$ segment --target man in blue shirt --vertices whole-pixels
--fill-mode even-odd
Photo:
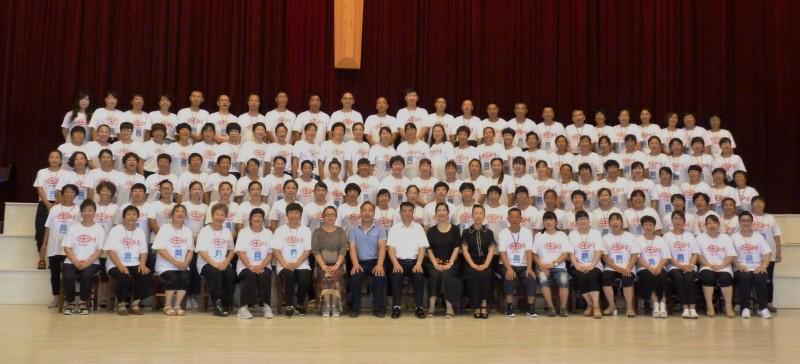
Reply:
[[[351,301],[351,310],[350,317],[358,317],[360,313],[362,285],[364,279],[367,275],[372,275],[373,315],[380,318],[385,317],[385,299],[386,277],[384,266],[386,253],[387,235],[386,231],[374,222],[375,205],[367,200],[360,206],[361,223],[357,226],[350,229],[349,234],[350,257],[353,264],[350,283]]]

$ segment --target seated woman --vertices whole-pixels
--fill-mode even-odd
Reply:
[[[270,267],[273,252],[271,247],[273,236],[272,232],[265,227],[266,219],[266,212],[258,207],[249,212],[248,225],[240,231],[235,248],[236,253],[239,257],[236,268],[238,276],[241,282],[240,291],[241,296],[240,301],[241,306],[237,314],[238,318],[249,319],[253,317],[248,307],[260,307],[263,311],[264,317],[270,319],[274,317],[270,306],[271,296],[271,286],[270,282],[272,273]]]
[[[220,317],[227,317],[233,301],[235,278],[235,273],[230,263],[234,256],[234,245],[231,231],[224,226],[228,212],[228,207],[220,202],[211,207],[211,223],[202,228],[198,234],[196,247],[197,259],[197,269],[208,281],[208,288],[211,299],[214,303],[214,315]]]
[[[323,211],[323,222],[321,226],[313,231],[311,239],[311,250],[315,257],[316,265],[314,272],[314,277],[317,284],[320,297],[323,301],[322,312],[322,317],[339,317],[344,288],[343,276],[345,268],[345,256],[347,252],[348,244],[345,232],[341,227],[336,226],[337,212],[333,206],[328,206]]]
[[[601,271],[603,267],[601,259],[605,250],[601,231],[590,228],[590,215],[585,211],[579,211],[575,213],[576,229],[572,230],[568,236],[572,250],[571,254],[572,274],[576,282],[579,292],[588,304],[583,316],[592,316],[597,319],[602,318],[601,309],[601,304],[599,296]]]
[[[603,311],[603,315],[617,315],[614,291],[612,285],[615,279],[620,279],[623,287],[623,293],[626,303],[626,315],[630,318],[635,317],[635,312],[633,292],[633,286],[635,275],[633,268],[638,259],[640,249],[634,235],[623,230],[623,216],[619,213],[613,212],[608,219],[612,231],[603,237],[606,249],[603,259],[605,263],[604,271],[601,277],[601,283],[604,294],[609,304],[607,308]]]
[[[657,227],[656,222],[656,218],[650,215],[641,217],[640,224],[643,230],[643,234],[636,237],[641,251],[638,261],[637,268],[637,275],[639,278],[639,283],[640,295],[644,300],[651,299],[652,305],[652,318],[667,318],[668,314],[667,312],[665,292],[667,280],[667,275],[664,268],[671,258],[670,251],[662,237],[655,235]]]
[[[732,300],[733,292],[732,283],[733,277],[732,264],[737,255],[731,239],[728,235],[720,232],[720,221],[716,215],[710,215],[705,218],[705,232],[696,237],[701,253],[699,257],[700,265],[700,273],[706,305],[706,316],[715,317],[715,311],[713,300],[715,285],[719,285],[725,302],[726,315],[732,319],[735,315]]]
[[[695,281],[697,266],[697,262],[700,251],[695,237],[692,233],[685,230],[686,222],[685,213],[682,211],[674,211],[671,215],[671,222],[672,230],[667,233],[663,237],[670,250],[670,262],[667,269],[679,302],[682,306],[682,318],[687,319],[697,319],[698,317],[695,307],[695,296],[696,288]]]
[[[491,291],[490,285],[493,272],[492,267],[496,249],[496,244],[493,233],[484,224],[485,210],[482,205],[473,205],[472,210],[472,216],[473,224],[463,231],[461,245],[462,253],[467,264],[466,276],[469,284],[470,306],[474,311],[473,318],[478,319],[487,319],[489,314],[487,306],[487,301]]]
[[[78,188],[74,185],[70,184],[62,187],[62,202],[50,208],[45,225],[45,229],[39,254],[40,259],[46,256],[48,261],[47,265],[50,272],[50,281],[53,298],[48,308],[54,308],[58,307],[59,294],[60,296],[62,264],[66,258],[62,245],[63,239],[71,226],[80,222],[80,209],[74,203],[75,198],[78,194]]]
[[[770,263],[772,251],[763,236],[753,231],[753,217],[751,213],[744,211],[739,214],[739,221],[741,230],[732,236],[733,243],[738,255],[735,261],[736,271],[734,275],[737,286],[742,318],[747,319],[751,317],[751,297],[753,286],[755,286],[758,304],[758,315],[765,319],[771,319],[771,314],[767,305],[768,301],[768,291],[767,284],[768,278],[767,269]]]
[[[141,300],[149,296],[150,280],[150,270],[147,266],[148,248],[145,234],[138,226],[139,211],[137,207],[129,205],[122,212],[123,219],[122,224],[113,227],[107,236],[104,248],[108,255],[106,266],[109,276],[116,280],[117,311],[118,315],[128,315],[127,301],[130,293],[132,280],[134,290],[133,297],[130,307],[130,313],[137,315],[143,314],[140,304]]]
[[[273,253],[278,263],[277,267],[278,273],[283,281],[284,296],[286,309],[285,314],[287,318],[292,318],[295,314],[295,309],[300,316],[304,316],[306,312],[305,308],[306,298],[311,282],[311,270],[309,262],[309,258],[311,247],[311,232],[307,227],[300,224],[302,212],[302,206],[295,202],[290,202],[285,208],[286,224],[282,224],[275,231],[273,238]]]
[[[66,305],[62,313],[69,315],[76,313],[83,315],[89,315],[87,303],[91,296],[92,280],[101,269],[99,259],[105,241],[105,233],[102,227],[94,222],[94,217],[96,210],[96,205],[90,198],[82,202],[80,207],[81,219],[80,223],[70,226],[61,244],[66,256],[62,269],[62,283]],[[80,301],[76,308],[75,302],[75,284],[77,280],[80,284]]]
[[[566,268],[566,261],[569,257],[570,249],[568,237],[564,232],[557,230],[558,221],[556,213],[552,211],[546,211],[542,217],[544,230],[535,235],[532,249],[534,262],[536,263],[537,273],[542,292],[549,309],[548,317],[556,317],[556,310],[552,298],[550,282],[555,281],[559,289],[559,316],[568,317],[567,308],[569,289],[569,277]]]
[[[186,224],[187,208],[183,205],[176,205],[172,208],[171,217],[171,223],[162,225],[153,242],[152,249],[157,251],[155,266],[155,272],[164,280],[165,300],[164,313],[168,316],[185,316],[185,312],[180,306],[187,292],[192,274],[190,268],[194,255],[194,239],[192,231]]]
[[[450,209],[447,202],[439,202],[435,208],[436,223],[427,230],[427,238],[430,246],[427,250],[427,259],[423,265],[428,277],[428,284],[429,304],[427,317],[433,317],[438,296],[440,293],[444,295],[446,307],[446,318],[453,318],[461,298],[462,290],[461,281],[459,277],[460,267],[458,260],[460,249],[461,235],[457,226],[451,224],[450,217]]]

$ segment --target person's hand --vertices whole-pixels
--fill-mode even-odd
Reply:
[[[651,266],[651,267],[647,269],[654,275],[658,275],[660,273],[659,268],[658,270],[656,266]]]
[[[421,273],[423,272],[423,268],[422,268],[421,264],[418,263],[413,266],[412,271],[414,273]]]
[[[632,271],[630,269],[626,268],[624,268],[622,274],[624,277],[628,277],[632,276]]]
[[[478,265],[474,263],[469,263],[470,267],[475,270],[481,271],[482,270],[479,265]]]
[[[537,277],[536,276],[534,270],[529,268],[527,269],[526,270],[526,277],[533,278]]]
[[[354,262],[353,267],[351,270],[351,275],[354,275],[358,273],[363,272],[363,269],[359,263]],[[377,266],[376,267],[377,269]]]
[[[292,262],[288,263],[287,263],[285,267],[284,265],[284,269],[286,269],[290,271],[294,271],[295,267],[294,263],[290,263]]]
[[[127,267],[123,265],[120,269],[120,272],[126,275],[130,275],[130,273]]]
[[[402,274],[404,271],[401,265],[399,264],[393,264],[393,273],[398,273]]]
[[[782,251],[780,250],[778,250],[776,254],[776,258],[775,263],[780,263],[782,260]]]
[[[217,263],[216,263],[215,267],[219,270],[222,271],[226,270],[227,266],[225,263],[221,262]]]
[[[759,266],[753,270],[753,273],[758,274],[762,273],[766,273],[766,271],[763,267]]]
[[[679,268],[683,271],[687,273],[693,272],[694,271],[694,267],[692,265],[688,264],[684,265],[681,265]]]
[[[540,267],[540,272],[546,275],[546,276],[550,276],[550,268],[546,268]]]
[[[138,268],[138,272],[145,275],[150,273],[150,269],[145,265],[139,265]]]
[[[515,280],[516,278],[516,274],[513,269],[514,268],[507,268],[505,274],[505,279],[511,281]]]
[[[547,271],[549,271],[552,267],[552,265],[548,263],[542,263],[544,264],[540,265],[540,269]]]
[[[377,277],[381,277],[385,275],[385,273],[384,269],[382,265],[376,265],[372,270],[373,275]]]
[[[444,270],[448,270],[452,268],[454,264],[453,262],[449,262],[449,263],[445,265]]]

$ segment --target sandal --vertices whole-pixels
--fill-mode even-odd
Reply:
[[[144,313],[140,307],[139,305],[132,305],[130,312],[135,315],[143,315]]]
[[[451,312],[449,312],[445,314],[445,318],[448,319],[452,319],[454,318],[454,314]]]
[[[38,263],[37,268],[39,270],[45,270],[46,268],[46,262],[42,259],[40,259]]]
[[[426,318],[433,318],[434,316],[434,312],[430,311],[429,310],[426,314]]]
[[[186,315],[186,311],[185,311],[179,307],[175,309],[175,311],[177,316],[184,316]]]
[[[168,316],[176,316],[176,312],[174,308],[170,306],[165,306],[164,309],[164,313]]]

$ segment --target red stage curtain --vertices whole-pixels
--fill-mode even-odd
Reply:
[[[559,120],[568,121],[571,108],[595,109],[650,108],[658,120],[669,110],[698,112],[704,126],[709,113],[722,113],[724,126],[733,131],[755,187],[769,198],[772,212],[799,212],[800,190],[791,186],[800,179],[797,145],[800,139],[794,120],[800,113],[800,26],[800,2],[789,0],[737,1],[713,0],[592,1],[470,0],[366,1],[361,71],[339,71],[332,68],[332,1],[223,1],[203,0],[181,1],[30,0],[0,2],[0,164],[16,164],[16,177],[5,189],[4,199],[30,201],[35,197],[31,186],[35,171],[45,165],[46,152],[60,144],[59,124],[78,89],[91,92],[93,107],[101,104],[101,92],[109,87],[122,93],[121,106],[126,109],[132,92],[144,93],[148,109],[154,108],[158,94],[165,91],[177,96],[175,110],[186,105],[189,88],[200,88],[207,94],[206,108],[213,109],[216,94],[229,93],[236,112],[244,110],[247,93],[261,93],[265,112],[276,90],[287,90],[292,110],[303,111],[310,92],[322,95],[325,111],[335,111],[341,91],[352,90],[357,98],[356,107],[366,115],[372,113],[376,96],[387,95],[393,112],[401,104],[403,87],[417,87],[425,107],[431,108],[434,97],[447,97],[449,113],[458,114],[461,99],[471,98],[482,116],[487,102],[498,102],[503,117],[511,117],[514,101],[525,101],[535,119],[543,105],[555,105]]]

